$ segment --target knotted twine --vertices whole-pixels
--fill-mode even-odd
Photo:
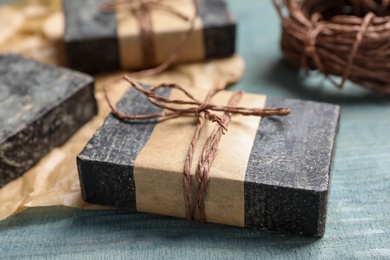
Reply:
[[[128,0],[116,1],[107,2],[99,7],[102,12],[110,12],[117,11],[128,8],[138,21],[140,34],[141,44],[144,62],[145,65],[150,68],[156,64],[155,41],[154,36],[153,25],[151,15],[152,10],[159,10],[168,12],[186,21],[190,21],[190,27],[186,34],[182,37],[177,46],[177,48],[164,63],[160,65],[163,70],[171,65],[176,59],[178,53],[190,37],[194,29],[196,20],[198,16],[198,7],[201,0],[195,0],[194,7],[195,5],[195,13],[191,20],[184,14],[171,6],[164,4],[162,0]]]
[[[110,100],[105,90],[105,96],[114,116],[121,120],[141,120],[155,118],[167,118],[194,115],[199,119],[192,139],[190,143],[183,170],[183,193],[184,205],[187,219],[196,221],[202,223],[206,222],[206,217],[204,200],[209,180],[209,172],[217,153],[219,143],[223,134],[227,131],[232,115],[257,116],[285,116],[291,113],[289,108],[249,108],[237,106],[242,98],[243,92],[233,92],[226,106],[222,106],[213,104],[212,99],[220,90],[210,90],[203,102],[194,97],[192,94],[179,85],[175,84],[162,84],[150,87],[148,90],[144,88],[129,76],[125,74],[124,79],[128,81],[135,89],[145,95],[150,103],[162,109],[162,112],[152,114],[130,115],[120,112]],[[203,126],[204,126],[206,119],[216,123],[211,135],[208,137],[204,146],[196,168],[195,175],[197,182],[197,186],[195,202],[195,208],[193,209],[192,205],[190,184],[191,180],[190,171],[196,146]],[[172,100],[156,94],[154,91],[161,88],[175,89],[182,92],[189,100]],[[215,112],[223,112],[222,116],[215,114]],[[170,104],[179,105],[181,106],[170,106]],[[186,108],[180,108],[183,104]]]
[[[298,67],[302,67],[306,70],[317,70],[328,76],[333,75],[342,77],[341,82],[337,83],[330,77],[331,81],[340,88],[349,80],[368,88],[379,92],[390,93],[390,46],[389,42],[390,36],[390,0],[272,0],[282,21],[282,32],[281,47],[287,61]]]

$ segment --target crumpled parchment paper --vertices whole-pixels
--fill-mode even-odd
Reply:
[[[118,72],[96,76],[95,95],[98,103],[99,113],[89,122],[85,125],[62,146],[54,149],[32,168],[21,177],[0,189],[0,221],[29,207],[50,206],[61,205],[73,207],[92,209],[102,209],[103,207],[86,203],[82,200],[76,164],[76,157],[102,123],[110,111],[102,92],[102,85],[109,80],[118,78],[126,72]],[[65,65],[62,43],[64,20],[61,10],[61,0],[27,0],[16,4],[0,5],[0,52],[14,52],[47,63],[58,65]],[[183,86],[206,89],[223,88],[239,80],[243,74],[244,66],[242,59],[237,55],[230,58],[201,63],[181,65],[158,75],[139,79],[140,81],[151,84],[156,84],[164,82],[174,82]],[[109,95],[114,102],[118,101],[128,88],[129,84],[123,81],[114,81],[109,88]]]

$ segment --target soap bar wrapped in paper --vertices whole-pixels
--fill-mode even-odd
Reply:
[[[325,230],[326,214],[334,147],[339,115],[339,106],[307,101],[291,100],[244,93],[238,105],[246,108],[287,107],[291,109],[291,114],[284,117],[260,117],[231,114],[231,120],[226,132],[221,138],[215,158],[212,163],[209,172],[210,177],[203,201],[206,221],[242,227],[247,227],[313,236],[322,236]],[[183,194],[183,170],[188,153],[189,147],[199,120],[196,110],[194,116],[184,115],[167,119],[151,119],[127,122],[110,115],[77,158],[83,197],[87,202],[137,211],[180,217],[186,217]],[[119,110],[128,114],[157,114],[162,112],[162,108],[155,106],[134,89],[130,89],[117,106]],[[207,120],[202,129],[193,156],[193,164],[191,168],[191,184],[192,198],[196,197],[197,181],[194,175],[203,147],[214,128],[216,123]],[[220,90],[210,102],[216,107],[226,105],[231,98],[232,92]],[[157,93],[172,100],[184,100],[189,99],[176,89],[157,89]],[[204,100],[207,95],[205,91],[191,89],[191,93],[198,100]]]
[[[167,60],[180,44],[180,39],[192,28],[191,23],[195,13],[194,3],[190,0],[149,0],[143,1],[135,0],[119,1],[113,11],[109,12],[102,7],[110,1],[106,0],[64,0],[63,3],[66,21],[64,41],[69,66],[74,69],[87,72],[94,73],[124,69],[137,69],[156,66]],[[231,56],[235,51],[235,44],[236,22],[223,0],[209,0],[199,2],[199,14],[195,21],[192,34],[179,53],[176,59],[176,63],[200,61],[207,59]]]
[[[66,69],[44,64],[12,54],[2,54],[0,60],[0,188],[17,177],[30,168],[55,147],[62,144],[97,113],[97,107],[94,95],[94,79],[84,74]]]

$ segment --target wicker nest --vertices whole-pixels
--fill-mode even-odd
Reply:
[[[330,78],[340,89],[347,79],[363,86],[379,92],[390,93],[390,0],[273,0],[275,6],[282,21],[282,32],[281,47],[286,59],[295,66],[302,67],[308,70],[319,70],[327,76],[332,75],[343,77],[340,83]]]

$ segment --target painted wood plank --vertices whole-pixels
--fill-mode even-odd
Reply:
[[[248,0],[244,1],[228,0],[239,21],[238,39],[239,53],[244,57],[246,64],[246,73],[242,81],[232,88],[276,96],[330,102],[341,105],[342,115],[329,200],[327,231],[321,240],[316,240],[292,236],[282,236],[244,229],[214,225],[201,226],[172,218],[136,213],[101,211],[86,211],[59,207],[32,209],[4,221],[0,222],[0,255],[4,258],[19,258],[94,259],[100,258],[151,259],[328,259],[390,259],[390,142],[388,137],[390,126],[390,97],[374,94],[348,83],[342,91],[338,90],[319,75],[315,74],[308,79],[303,78],[301,74],[283,61],[279,48],[279,23],[270,1],[260,0]]]

